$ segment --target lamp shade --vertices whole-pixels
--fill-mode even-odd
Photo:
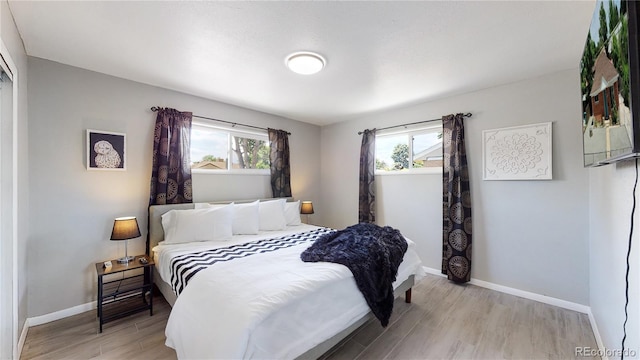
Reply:
[[[300,213],[303,214],[314,214],[314,211],[312,201],[303,201],[301,202],[301,206]]]
[[[110,240],[126,240],[138,237],[142,236],[141,235],[137,221],[136,217],[121,217],[115,219],[111,236]]]

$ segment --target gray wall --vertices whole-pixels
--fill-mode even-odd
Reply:
[[[624,319],[626,257],[630,230],[630,216],[633,204],[633,189],[635,178],[635,161],[627,161],[589,170],[590,185],[589,194],[590,207],[589,216],[590,262],[590,306],[597,323],[605,347],[611,349],[620,349],[623,332],[622,326]],[[629,320],[627,326],[627,338],[626,347],[640,351],[640,302],[638,298],[640,287],[639,265],[640,261],[638,226],[640,222],[640,209],[636,209],[634,221],[635,225],[630,263],[630,285]]]
[[[367,116],[322,128],[322,197],[317,214],[323,224],[341,228],[357,222],[359,149],[362,138],[356,134],[360,130],[436,118],[454,112],[473,112],[473,117],[465,121],[465,126],[474,211],[473,278],[497,284],[582,304],[589,304],[588,222],[588,173],[582,166],[582,149],[580,121],[580,101],[578,71],[570,70],[516,83]],[[379,223],[394,226],[418,244],[419,252],[426,266],[438,269],[440,265],[441,243],[441,174],[424,175],[377,176]],[[482,181],[482,130],[553,121],[553,181]]]
[[[7,1],[3,0],[0,4],[0,36],[17,68],[18,82],[14,82],[13,86],[18,86],[18,98],[17,158],[18,182],[17,186],[18,198],[17,212],[18,260],[18,329],[13,329],[20,332],[28,316],[27,305],[28,300],[27,277],[28,272],[27,265],[27,245],[29,230],[29,197],[28,180],[29,176],[28,169],[28,123],[27,100],[27,56],[20,36],[18,32],[9,9]]]
[[[265,127],[281,128],[291,132],[290,141],[293,197],[319,201],[320,128],[316,126],[134,82],[31,57],[28,61],[29,71],[29,149],[30,229],[28,269],[28,316],[33,317],[68,308],[95,300],[96,278],[94,263],[124,255],[124,243],[108,241],[114,217],[129,215],[137,216],[144,238],[129,240],[129,252],[136,254],[143,253],[151,166],[152,141],[155,115],[148,109],[154,105],[171,107],[201,115]],[[194,201],[262,197],[271,197],[270,188],[265,186],[265,176],[210,175],[194,174]],[[86,128],[127,133],[127,172],[87,171],[85,165],[85,132]]]

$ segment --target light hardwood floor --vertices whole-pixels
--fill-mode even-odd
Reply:
[[[382,328],[378,322],[371,320],[321,358],[325,360],[350,359],[561,359],[575,358],[575,347],[597,347],[587,315],[471,285],[456,285],[441,277],[429,275],[413,288],[413,304],[405,304],[402,298],[396,301],[391,321],[387,328]],[[150,316],[145,312],[106,324],[101,334],[97,333],[98,326],[95,310],[29,329],[21,359],[87,359],[92,358],[115,359],[176,359],[175,352],[164,345],[164,329],[171,309],[161,296],[154,299],[154,315]]]

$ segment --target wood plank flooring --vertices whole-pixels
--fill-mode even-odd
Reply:
[[[165,339],[164,331],[171,308],[161,295],[154,297],[154,314],[150,317],[148,311],[142,312],[104,324],[102,333],[98,333],[98,321],[95,310],[34,327],[30,326],[20,359],[176,359],[176,354],[174,350],[164,345]]]
[[[428,274],[413,290],[413,304],[407,304],[401,299],[397,299],[389,326],[383,329],[377,321],[368,322],[341,343],[322,356],[322,360],[355,359],[561,359],[575,358],[575,347],[597,347],[587,315],[471,285],[456,285],[441,277]],[[164,330],[171,307],[158,295],[154,300],[154,315],[150,317],[146,311],[105,325],[102,334],[97,334],[98,326],[95,310],[46,324],[30,328],[22,353],[22,359],[87,359],[91,358],[112,359],[176,359],[176,352],[164,345]]]

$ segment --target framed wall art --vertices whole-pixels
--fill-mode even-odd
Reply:
[[[87,129],[86,137],[87,145],[87,170],[109,170],[122,171],[126,170],[126,134],[120,133]]]
[[[543,123],[489,130],[483,131],[483,180],[552,180],[552,122]]]

